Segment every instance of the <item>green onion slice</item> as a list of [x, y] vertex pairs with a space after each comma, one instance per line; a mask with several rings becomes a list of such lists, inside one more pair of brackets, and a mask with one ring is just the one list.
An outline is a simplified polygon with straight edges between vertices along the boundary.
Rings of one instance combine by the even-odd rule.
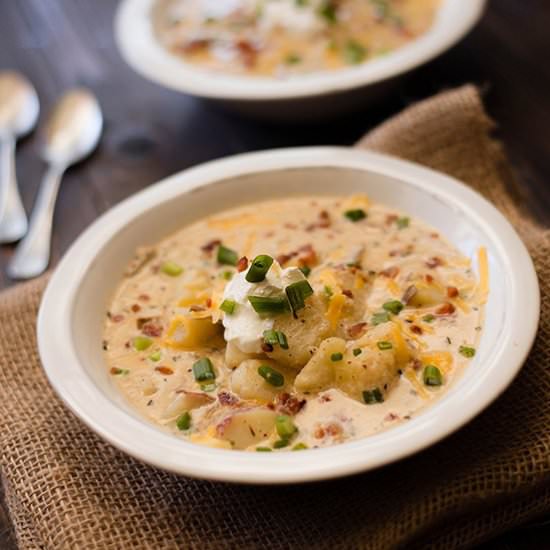
[[162, 357], [162, 352], [159, 350], [153, 353], [149, 356], [149, 360], [156, 362], [160, 360]]
[[194, 377], [197, 382], [210, 381], [215, 379], [216, 377], [212, 364], [209, 358], [204, 357], [195, 362], [192, 367]]
[[423, 380], [426, 386], [441, 386], [443, 383], [443, 377], [441, 372], [437, 366], [431, 365], [426, 365], [423, 371]]
[[293, 313], [295, 317], [297, 311], [305, 307], [305, 300], [314, 293], [313, 289], [307, 280], [301, 280], [290, 285], [285, 288], [285, 291]]
[[476, 352], [475, 348], [461, 345], [459, 348], [459, 353], [465, 357], [470, 358], [474, 357]]
[[301, 442], [299, 442], [292, 447], [292, 451], [306, 450], [308, 447], [307, 445]]
[[362, 352], [363, 351], [359, 348], [355, 348], [354, 350], [353, 348], [353, 355], [356, 356], [360, 355]]
[[378, 349], [383, 350], [389, 350], [393, 348], [393, 344], [391, 342], [387, 341], [378, 341], [377, 344]]
[[308, 277], [311, 272], [311, 268], [309, 266], [305, 265], [300, 267], [299, 266], [300, 271], [304, 274], [305, 277]]
[[221, 303], [219, 309], [230, 315], [234, 313], [237, 304], [234, 300], [226, 299]]
[[183, 268], [177, 264], [173, 262], [169, 261], [162, 263], [160, 270], [165, 274], [172, 277], [176, 277], [180, 275], [183, 271]]
[[433, 322], [435, 320], [435, 316], [432, 314], [427, 314], [423, 316], [422, 319], [424, 322], [429, 323]]
[[237, 252], [222, 245], [219, 245], [217, 253], [217, 260], [220, 264], [236, 266], [239, 258]]
[[261, 365], [258, 369], [258, 373], [266, 382], [275, 387], [281, 387], [285, 385], [284, 376], [280, 373], [271, 367], [267, 365]]
[[339, 352], [331, 354], [330, 359], [331, 357], [331, 361], [336, 362], [341, 361], [343, 358], [343, 354]]
[[268, 271], [273, 263], [273, 258], [267, 255], [259, 255], [252, 261], [249, 269], [245, 277], [247, 281], [252, 283], [256, 283], [260, 282], [264, 280]]
[[276, 430], [281, 439], [287, 440], [291, 438], [298, 430], [289, 416], [285, 415], [278, 415], [275, 420]]
[[190, 428], [191, 424], [191, 415], [186, 411], [179, 416], [176, 421], [176, 425], [178, 429], [182, 431], [187, 430]]
[[358, 64], [364, 61], [367, 54], [367, 50], [361, 43], [351, 40], [346, 43], [344, 50], [344, 57], [346, 61], [350, 64]]
[[410, 226], [410, 218], [408, 217], [401, 217], [396, 220], [396, 224], [399, 230], [400, 229], [404, 229]]
[[287, 439], [281, 439], [274, 442], [273, 447], [277, 449], [287, 447], [289, 444], [289, 440]]
[[133, 345], [135, 350], [139, 351], [143, 351], [147, 349], [153, 344], [153, 340], [150, 338], [143, 336], [138, 336], [133, 339]]
[[404, 307], [404, 304], [398, 300], [394, 300], [386, 302], [382, 305], [383, 309], [395, 315], [398, 315]]
[[284, 296], [248, 296], [248, 299], [254, 310], [259, 314], [280, 314], [289, 311], [289, 304], [287, 298]]
[[272, 449], [269, 447], [256, 447], [256, 451], [259, 452], [272, 452]]
[[375, 326], [390, 321], [389, 313], [385, 311], [383, 312], [376, 313], [372, 316], [371, 321], [371, 323]]
[[283, 332], [270, 329], [272, 330], [266, 330], [263, 334], [265, 343], [273, 346], [278, 344], [283, 349], [289, 349], [288, 342], [286, 336]]
[[367, 215], [363, 209], [352, 209], [354, 210], [349, 210], [344, 213], [344, 216], [353, 222], [357, 222], [367, 217]]
[[382, 403], [384, 400], [383, 395], [379, 388], [375, 388], [371, 390], [367, 390], [363, 391], [363, 399], [366, 404], [371, 404]]

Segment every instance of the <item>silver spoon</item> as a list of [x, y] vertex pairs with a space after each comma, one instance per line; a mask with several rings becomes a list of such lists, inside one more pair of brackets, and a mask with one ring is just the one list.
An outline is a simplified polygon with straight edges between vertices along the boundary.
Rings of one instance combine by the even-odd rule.
[[15, 171], [15, 146], [17, 139], [27, 134], [35, 127], [39, 113], [39, 101], [36, 91], [27, 79], [18, 73], [11, 71], [2, 71], [0, 75], [0, 243], [7, 243], [17, 241], [25, 235], [28, 225], [26, 213], [23, 207], [17, 185]]
[[48, 265], [50, 256], [52, 226], [55, 203], [62, 175], [68, 167], [89, 155], [97, 146], [103, 126], [103, 118], [98, 101], [90, 91], [80, 87], [69, 92], [62, 97], [53, 112], [46, 127], [42, 157], [50, 165], [43, 178], [33, 210], [28, 234], [19, 244], [12, 259], [7, 268], [8, 275], [14, 279], [25, 279], [34, 277], [45, 271]]

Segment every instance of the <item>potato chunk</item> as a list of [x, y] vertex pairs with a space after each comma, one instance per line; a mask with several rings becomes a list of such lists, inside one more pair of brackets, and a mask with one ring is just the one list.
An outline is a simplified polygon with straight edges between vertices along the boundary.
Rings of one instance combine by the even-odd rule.
[[221, 422], [216, 425], [216, 435], [218, 439], [229, 441], [233, 449], [244, 449], [269, 437], [273, 432], [275, 425], [276, 412], [264, 407], [259, 407], [234, 413], [224, 418]]
[[[231, 387], [232, 391], [244, 399], [251, 399], [263, 402], [270, 402], [292, 382], [293, 374], [277, 365], [274, 361], [268, 360], [249, 359], [241, 363], [238, 368], [231, 373]], [[268, 365], [283, 375], [285, 382], [284, 386], [276, 387], [266, 382], [258, 373], [258, 368], [263, 365]]]
[[407, 306], [417, 308], [432, 307], [444, 303], [447, 299], [444, 290], [435, 285], [417, 284], [415, 285], [416, 289], [416, 293], [409, 299]]
[[330, 326], [325, 314], [325, 304], [319, 296], [315, 295], [307, 300], [305, 308], [298, 312], [298, 320], [291, 315], [281, 315], [275, 318], [274, 329], [282, 332], [286, 335], [289, 348], [285, 350], [278, 345], [274, 346], [274, 350], [266, 354], [282, 366], [294, 369], [301, 369], [310, 359], [312, 354], [323, 339], [330, 335]]
[[210, 348], [220, 348], [224, 346], [223, 333], [223, 326], [213, 323], [211, 317], [202, 318], [198, 318], [182, 316], [177, 316], [171, 322], [164, 342], [166, 346], [180, 350], [192, 350]]

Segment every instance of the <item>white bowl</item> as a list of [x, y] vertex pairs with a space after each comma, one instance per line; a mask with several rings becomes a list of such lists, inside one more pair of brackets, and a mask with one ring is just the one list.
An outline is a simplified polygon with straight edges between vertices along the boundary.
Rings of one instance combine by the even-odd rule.
[[486, 0], [443, 0], [434, 24], [428, 32], [406, 46], [387, 55], [357, 66], [332, 71], [318, 72], [285, 79], [238, 76], [210, 71], [186, 62], [165, 49], [154, 36], [150, 15], [155, 0], [121, 0], [115, 20], [115, 37], [123, 57], [138, 73], [160, 84], [181, 92], [218, 101], [225, 106], [246, 114], [276, 120], [287, 120], [323, 118], [366, 105], [383, 93], [400, 76], [437, 56], [454, 45], [476, 24], [484, 11]]
[[[216, 161], [179, 173], [125, 200], [96, 221], [77, 239], [57, 268], [45, 292], [38, 317], [38, 342], [41, 359], [51, 384], [70, 409], [100, 436], [134, 457], [158, 467], [189, 476], [248, 483], [281, 483], [326, 479], [371, 469], [421, 450], [453, 432], [480, 412], [507, 387], [521, 367], [535, 337], [539, 314], [539, 294], [537, 278], [530, 257], [511, 225], [489, 202], [456, 180], [413, 164], [379, 154], [342, 148], [304, 148], [252, 153]], [[486, 321], [476, 356], [462, 376], [439, 401], [408, 422], [368, 438], [328, 448], [296, 453], [256, 453], [214, 449], [189, 443], [160, 430], [136, 414], [119, 395], [111, 381], [102, 354], [102, 327], [109, 301], [136, 246], [155, 243], [182, 226], [214, 212], [248, 202], [277, 197], [308, 194], [347, 194], [364, 192], [378, 201], [406, 211], [432, 224], [467, 256], [472, 257], [479, 246], [487, 247], [490, 267], [490, 294], [486, 309]]]

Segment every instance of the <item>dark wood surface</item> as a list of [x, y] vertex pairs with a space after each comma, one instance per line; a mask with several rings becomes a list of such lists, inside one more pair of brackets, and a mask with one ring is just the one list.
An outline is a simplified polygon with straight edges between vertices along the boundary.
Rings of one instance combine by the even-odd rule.
[[[127, 196], [163, 177], [201, 162], [245, 151], [296, 145], [333, 144], [350, 145], [370, 128], [410, 103], [443, 89], [467, 82], [474, 82], [485, 87], [487, 108], [498, 123], [498, 136], [502, 139], [517, 170], [523, 193], [535, 216], [544, 223], [550, 222], [550, 31], [550, 2], [546, 0], [493, 0], [481, 24], [457, 47], [410, 75], [400, 88], [377, 105], [353, 116], [327, 124], [277, 127], [239, 118], [214, 109], [198, 100], [166, 90], [141, 78], [125, 65], [115, 48], [112, 29], [115, 0], [0, 0], [0, 68], [21, 70], [37, 87], [42, 106], [41, 123], [59, 95], [70, 86], [83, 85], [91, 87], [100, 99], [106, 119], [105, 133], [98, 151], [89, 159], [69, 171], [64, 180], [56, 210], [52, 257], [55, 263], [79, 233], [101, 213]], [[18, 144], [17, 171], [25, 206], [30, 210], [44, 167], [39, 157], [39, 133], [35, 133]], [[486, 544], [483, 550], [550, 548], [550, 528], [543, 520], [537, 524], [518, 529]], [[16, 548], [8, 518], [0, 508], [0, 549], [11, 550]], [[0, 288], [13, 285], [3, 270], [13, 251], [12, 247], [0, 247]]]

